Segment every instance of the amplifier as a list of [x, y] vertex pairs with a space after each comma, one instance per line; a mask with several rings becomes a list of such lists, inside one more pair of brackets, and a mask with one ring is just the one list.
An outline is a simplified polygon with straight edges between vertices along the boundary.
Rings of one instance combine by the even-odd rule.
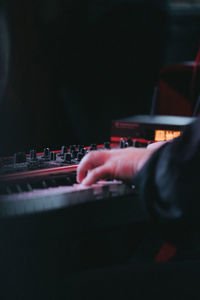
[[121, 138], [125, 138], [130, 137], [134, 139], [138, 139], [140, 141], [148, 142], [157, 141], [155, 142], [169, 140], [178, 137], [182, 132], [185, 127], [186, 126], [193, 122], [197, 118], [191, 117], [176, 116], [158, 115], [154, 116], [146, 115], [138, 115], [130, 117], [113, 121], [111, 131], [111, 142], [119, 142]]

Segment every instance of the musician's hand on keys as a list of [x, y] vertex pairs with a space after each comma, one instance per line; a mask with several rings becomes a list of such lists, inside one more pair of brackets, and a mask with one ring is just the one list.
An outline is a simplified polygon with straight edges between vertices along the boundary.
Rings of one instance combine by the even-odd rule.
[[87, 154], [82, 160], [79, 165], [77, 171], [77, 181], [85, 185], [90, 185], [102, 179], [117, 179], [124, 180], [131, 179], [135, 173], [139, 171], [147, 160], [149, 159], [153, 152], [157, 150], [164, 143], [157, 143], [150, 145], [146, 148], [136, 148], [132, 147], [123, 149], [103, 150], [97, 151], [92, 151]]

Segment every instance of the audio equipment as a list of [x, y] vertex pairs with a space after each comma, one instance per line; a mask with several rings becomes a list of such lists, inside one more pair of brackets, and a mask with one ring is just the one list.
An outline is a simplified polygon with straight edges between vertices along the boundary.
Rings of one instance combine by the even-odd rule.
[[119, 181], [102, 181], [90, 187], [84, 187], [76, 183], [76, 169], [81, 159], [90, 151], [100, 151], [104, 149], [132, 147], [145, 147], [151, 142], [166, 140], [178, 137], [182, 132], [186, 126], [196, 119], [192, 118], [169, 116], [136, 116], [134, 117], [113, 121], [111, 142], [106, 142], [102, 145], [91, 144], [88, 148], [82, 145], [63, 145], [60, 150], [52, 151], [46, 146], [42, 153], [37, 153], [36, 149], [31, 149], [29, 154], [22, 152], [15, 153], [13, 157], [0, 158], [0, 217], [20, 215], [32, 214], [70, 207], [93, 201], [106, 199], [116, 197], [136, 196], [135, 187]]
[[135, 116], [117, 120], [112, 121], [111, 137], [111, 142], [115, 142], [120, 141], [121, 138], [125, 137], [129, 137], [133, 138], [139, 142], [145, 143], [145, 140], [150, 141], [163, 141], [175, 138], [179, 136], [187, 125], [191, 124], [191, 123], [197, 119], [194, 117], [171, 116], [163, 115], [157, 115], [153, 116], [147, 115], [139, 115]]
[[62, 146], [60, 151], [52, 151], [48, 148], [44, 149], [43, 153], [36, 153], [36, 150], [31, 150], [27, 156], [24, 152], [15, 153], [13, 157], [1, 158], [0, 162], [1, 166], [0, 175], [0, 217], [12, 216], [37, 213], [69, 207], [87, 202], [122, 196], [126, 196], [134, 193], [134, 187], [118, 181], [101, 181], [91, 187], [84, 187], [76, 183], [76, 169], [78, 164], [85, 154], [91, 151], [106, 149], [118, 147], [105, 141], [104, 145], [99, 145], [93, 144], [89, 147], [85, 147], [81, 145]]
[[[19, 291], [22, 282], [27, 293], [34, 291], [33, 286], [39, 286], [40, 293], [49, 293], [46, 299], [50, 299], [53, 293], [55, 299], [61, 299], [58, 295], [68, 291], [66, 283], [73, 273], [128, 263], [164, 262], [175, 259], [179, 253], [179, 249], [169, 238], [174, 234], [174, 229], [167, 225], [154, 223], [149, 213], [144, 211], [143, 203], [139, 198], [136, 188], [130, 184], [115, 180], [101, 181], [89, 187], [84, 187], [76, 183], [76, 169], [81, 159], [90, 151], [101, 151], [105, 149], [111, 149], [131, 147], [144, 147], [155, 141], [155, 135], [148, 139], [147, 130], [149, 125], [143, 125], [143, 137], [138, 129], [142, 126], [138, 121], [138, 126], [132, 127], [128, 124], [131, 130], [116, 132], [117, 139], [111, 138], [111, 142], [106, 142], [102, 145], [93, 144], [88, 147], [81, 145], [63, 145], [60, 150], [52, 151], [46, 146], [41, 154], [32, 148], [28, 154], [22, 152], [16, 153], [11, 157], [0, 157], [0, 233], [1, 245], [0, 250], [1, 280], [7, 294], [9, 285], [15, 286], [14, 292]], [[183, 130], [183, 126], [173, 127], [162, 127], [162, 130]], [[154, 125], [153, 131], [161, 128]]]

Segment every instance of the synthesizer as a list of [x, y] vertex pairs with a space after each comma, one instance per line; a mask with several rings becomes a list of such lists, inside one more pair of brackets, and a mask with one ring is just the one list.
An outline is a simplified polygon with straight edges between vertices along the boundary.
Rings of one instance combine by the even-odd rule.
[[121, 140], [120, 145], [112, 144], [106, 142], [102, 145], [93, 144], [88, 147], [78, 145], [62, 146], [60, 151], [51, 151], [46, 147], [42, 153], [38, 153], [32, 149], [28, 155], [22, 152], [15, 153], [13, 157], [1, 158], [0, 163], [1, 167], [0, 172], [0, 217], [3, 217], [37, 213], [70, 207], [92, 201], [103, 200], [110, 198], [129, 195], [135, 193], [133, 186], [115, 180], [109, 181], [101, 181], [88, 188], [76, 183], [76, 169], [81, 159], [90, 151], [100, 151], [103, 149], [108, 149], [120, 147], [127, 147], [133, 145], [132, 139]]

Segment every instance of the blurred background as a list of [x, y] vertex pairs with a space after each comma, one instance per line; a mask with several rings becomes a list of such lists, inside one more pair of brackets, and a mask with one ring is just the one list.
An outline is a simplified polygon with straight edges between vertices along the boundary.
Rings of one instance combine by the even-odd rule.
[[46, 147], [53, 149], [59, 149], [61, 145], [101, 143], [110, 138], [111, 120], [138, 114], [148, 114], [150, 110], [153, 91], [158, 79], [160, 71], [166, 65], [195, 59], [199, 44], [200, 30], [200, 1], [120, 0], [39, 0], [0, 0], [0, 155], [8, 155], [18, 151], [29, 151], [32, 147], [39, 151]]

